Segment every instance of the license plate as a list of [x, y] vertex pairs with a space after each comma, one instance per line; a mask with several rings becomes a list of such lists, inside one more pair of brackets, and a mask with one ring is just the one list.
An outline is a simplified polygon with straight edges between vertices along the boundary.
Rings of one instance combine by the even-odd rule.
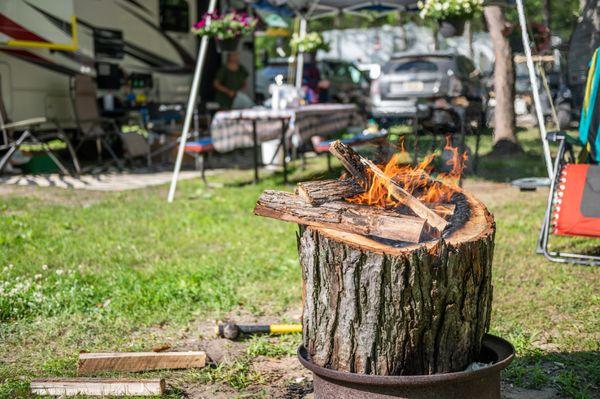
[[407, 92], [405, 91], [413, 92], [422, 91], [424, 87], [423, 82], [419, 81], [411, 81], [407, 82], [397, 83], [392, 83], [390, 89], [391, 93]]

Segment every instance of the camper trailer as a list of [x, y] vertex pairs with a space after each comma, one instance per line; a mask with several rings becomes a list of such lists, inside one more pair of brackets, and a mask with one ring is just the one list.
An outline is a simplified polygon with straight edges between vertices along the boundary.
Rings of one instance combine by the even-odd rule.
[[[178, 103], [186, 101], [195, 63], [198, 39], [189, 29], [204, 11], [207, 2], [192, 0], [1, 0], [0, 4], [0, 70], [1, 92], [9, 114], [15, 120], [39, 116], [72, 121], [72, 107], [70, 97], [70, 83], [76, 74], [88, 74], [96, 79], [100, 97], [109, 93], [120, 99], [135, 96], [162, 103]], [[213, 73], [220, 62], [220, 56], [213, 49], [207, 61], [206, 74]], [[251, 71], [252, 55], [246, 49], [242, 58]], [[210, 84], [205, 84], [204, 92], [209, 91]], [[211, 82], [210, 75], [205, 81]]]

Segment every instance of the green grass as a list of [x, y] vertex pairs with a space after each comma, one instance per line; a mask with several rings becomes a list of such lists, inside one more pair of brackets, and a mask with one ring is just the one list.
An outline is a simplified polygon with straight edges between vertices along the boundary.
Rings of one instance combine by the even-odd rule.
[[[230, 172], [209, 179], [226, 183], [222, 188], [207, 188], [199, 181], [180, 182], [176, 203], [167, 206], [165, 187], [118, 193], [84, 193], [40, 188], [43, 195], [17, 190], [0, 198], [0, 398], [27, 397], [27, 380], [34, 377], [75, 376], [78, 351], [149, 350], [154, 344], [185, 335], [200, 339], [190, 326], [194, 321], [221, 317], [240, 308], [256, 316], [280, 316], [287, 310], [300, 308], [301, 279], [296, 250], [295, 226], [251, 215], [253, 205], [264, 188], [281, 188], [281, 176], [267, 177], [258, 185], [239, 185], [251, 177], [250, 172]], [[494, 268], [494, 304], [491, 331], [512, 341], [519, 356], [503, 377], [508, 381], [526, 388], [554, 387], [569, 398], [593, 398], [600, 388], [600, 298], [598, 269], [552, 264], [533, 252], [545, 204], [546, 193], [521, 193], [505, 186], [477, 192], [496, 216], [497, 228]], [[174, 382], [169, 397], [182, 397], [181, 387], [197, 384], [223, 383], [243, 396], [252, 388], [257, 397], [268, 382], [251, 367], [255, 356], [284, 357], [293, 355], [300, 335], [277, 338], [252, 338], [234, 362], [198, 371], [148, 373], [167, 376]], [[467, 182], [498, 181], [544, 173], [535, 132], [520, 132], [527, 153], [508, 159], [481, 157], [480, 176], [469, 178]], [[294, 170], [293, 181], [326, 176], [324, 159], [310, 161], [308, 171]], [[481, 153], [490, 151], [490, 138], [483, 139]], [[423, 154], [429, 144], [421, 140]], [[578, 243], [589, 247], [590, 239]]]

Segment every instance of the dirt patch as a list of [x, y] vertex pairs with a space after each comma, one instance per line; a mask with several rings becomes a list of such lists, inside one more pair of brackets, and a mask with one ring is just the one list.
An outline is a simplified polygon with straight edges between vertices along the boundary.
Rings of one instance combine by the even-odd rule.
[[67, 190], [59, 188], [49, 187], [25, 186], [21, 186], [5, 184], [0, 184], [0, 199], [4, 197], [22, 197], [33, 198], [42, 201], [46, 204], [55, 205], [80, 206], [84, 207], [92, 205], [101, 201], [104, 194], [99, 192], [87, 192], [83, 190]]
[[548, 194], [548, 190], [544, 188], [538, 190], [534, 192], [522, 192], [517, 188], [507, 183], [499, 183], [486, 181], [472, 180], [467, 179], [464, 183], [464, 189], [471, 193], [478, 199], [488, 206], [499, 206], [510, 202], [514, 202], [519, 196], [526, 196], [537, 199], [539, 197], [547, 198]]
[[502, 399], [567, 399], [567, 397], [560, 395], [555, 389], [551, 388], [544, 388], [540, 390], [526, 389], [517, 387], [511, 384], [506, 383], [502, 383], [501, 389], [502, 393]]

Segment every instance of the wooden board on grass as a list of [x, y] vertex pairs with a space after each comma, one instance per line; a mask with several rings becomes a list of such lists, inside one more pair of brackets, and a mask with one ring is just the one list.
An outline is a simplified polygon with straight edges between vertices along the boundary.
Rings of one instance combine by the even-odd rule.
[[206, 362], [206, 354], [202, 351], [195, 351], [191, 352], [134, 352], [112, 353], [80, 353], [78, 363], [78, 373], [82, 376], [104, 371], [136, 372], [163, 369], [174, 369], [201, 368], [205, 366]]
[[165, 390], [165, 383], [164, 379], [145, 379], [141, 380], [129, 379], [82, 378], [51, 378], [47, 379], [33, 379], [30, 384], [31, 393], [36, 395], [51, 396], [75, 396], [79, 395], [98, 396], [159, 396], [163, 394]]

